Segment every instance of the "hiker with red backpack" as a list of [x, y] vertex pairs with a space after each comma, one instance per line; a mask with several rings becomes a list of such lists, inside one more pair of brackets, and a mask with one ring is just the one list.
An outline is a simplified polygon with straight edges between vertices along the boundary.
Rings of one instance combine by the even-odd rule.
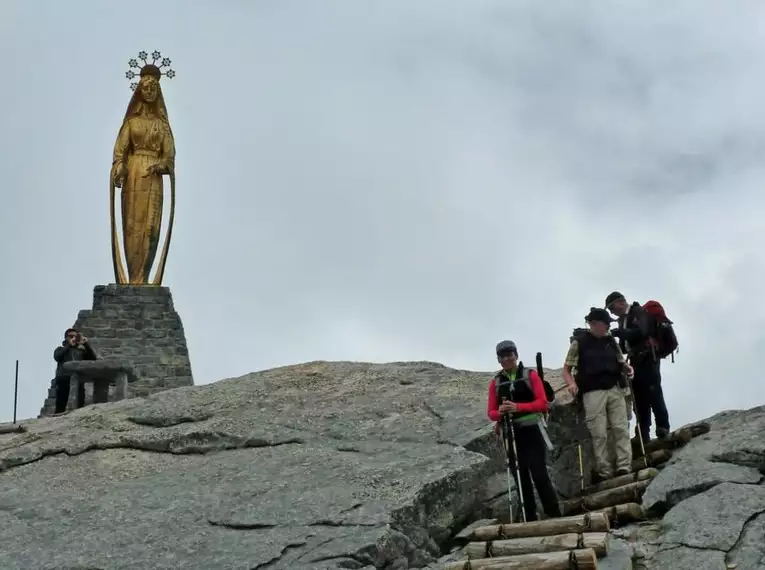
[[605, 302], [606, 308], [617, 317], [618, 328], [611, 331], [612, 335], [620, 339], [620, 348], [627, 354], [634, 371], [632, 390], [637, 422], [636, 431], [636, 439], [642, 438], [643, 444], [649, 441], [653, 414], [656, 424], [656, 437], [663, 440], [670, 432], [670, 421], [661, 384], [661, 360], [673, 354], [678, 345], [671, 322], [667, 317], [662, 305], [656, 301], [649, 301], [643, 305], [637, 302], [629, 304], [620, 292], [616, 291], [607, 296]]

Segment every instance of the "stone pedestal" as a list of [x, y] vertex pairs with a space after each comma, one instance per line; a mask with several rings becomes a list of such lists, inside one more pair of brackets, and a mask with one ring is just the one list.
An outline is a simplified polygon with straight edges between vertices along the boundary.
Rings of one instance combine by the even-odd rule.
[[[181, 318], [175, 310], [170, 290], [166, 287], [112, 285], [94, 287], [93, 308], [80, 311], [74, 327], [87, 337], [99, 358], [120, 362], [130, 369], [133, 379], [126, 391], [126, 397], [142, 397], [160, 391], [193, 384], [193, 377]], [[55, 390], [52, 385], [40, 415], [49, 415], [55, 407]], [[93, 383], [94, 395], [98, 391]]]

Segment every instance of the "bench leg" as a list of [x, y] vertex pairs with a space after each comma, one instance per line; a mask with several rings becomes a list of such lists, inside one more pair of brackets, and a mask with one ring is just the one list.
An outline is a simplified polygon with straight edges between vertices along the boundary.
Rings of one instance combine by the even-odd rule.
[[84, 382], [83, 388], [84, 386], [84, 397], [83, 406], [87, 406], [94, 403], [94, 381], [89, 379]]
[[122, 400], [127, 398], [128, 382], [128, 377], [127, 373], [122, 372], [117, 375], [115, 382], [115, 400]]
[[70, 384], [69, 395], [66, 408], [66, 411], [71, 411], [76, 409], [80, 406], [78, 406], [80, 382], [80, 376], [77, 374], [72, 374], [70, 378]]

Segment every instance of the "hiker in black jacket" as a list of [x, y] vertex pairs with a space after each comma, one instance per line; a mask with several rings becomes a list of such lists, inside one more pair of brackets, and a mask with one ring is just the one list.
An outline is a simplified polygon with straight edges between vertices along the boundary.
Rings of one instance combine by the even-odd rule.
[[61, 345], [54, 350], [53, 357], [57, 364], [54, 384], [56, 391], [56, 400], [55, 413], [61, 413], [65, 411], [69, 397], [71, 378], [70, 374], [65, 371], [63, 366], [66, 362], [86, 360], [97, 360], [97, 355], [89, 343], [88, 339], [73, 328], [70, 328], [65, 331], [64, 339]]
[[607, 296], [605, 302], [606, 308], [618, 318], [618, 329], [611, 331], [612, 335], [620, 339], [620, 347], [628, 356], [634, 370], [634, 378], [632, 384], [633, 396], [638, 423], [636, 430], [636, 438], [639, 430], [644, 443], [650, 441], [650, 433], [653, 413], [656, 423], [656, 438], [663, 439], [670, 433], [670, 422], [661, 384], [660, 360], [653, 351], [651, 339], [656, 337], [655, 323], [638, 302], [629, 304], [621, 293], [615, 291]]

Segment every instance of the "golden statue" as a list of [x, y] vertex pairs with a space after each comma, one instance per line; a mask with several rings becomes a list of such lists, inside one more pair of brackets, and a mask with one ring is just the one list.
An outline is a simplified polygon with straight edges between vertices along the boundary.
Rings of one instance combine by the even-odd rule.
[[[113, 261], [116, 283], [121, 284], [161, 286], [173, 228], [175, 204], [175, 145], [159, 80], [163, 74], [171, 79], [175, 74], [171, 68], [163, 72], [162, 67], [170, 66], [170, 59], [163, 58], [160, 65], [155, 65], [162, 55], [155, 51], [149, 64], [147, 52], [139, 52], [143, 65], [138, 73], [130, 70], [125, 74], [129, 80], [139, 75], [139, 81], [130, 85], [134, 92], [128, 105], [114, 148], [110, 180], [110, 205]], [[150, 282], [150, 273], [159, 245], [164, 196], [163, 175], [168, 175], [170, 180], [170, 210], [168, 228], [154, 279]], [[121, 188], [121, 210], [123, 238], [127, 272], [123, 263], [118, 241], [115, 212], [115, 188]], [[139, 68], [138, 60], [130, 59], [130, 68]]]

